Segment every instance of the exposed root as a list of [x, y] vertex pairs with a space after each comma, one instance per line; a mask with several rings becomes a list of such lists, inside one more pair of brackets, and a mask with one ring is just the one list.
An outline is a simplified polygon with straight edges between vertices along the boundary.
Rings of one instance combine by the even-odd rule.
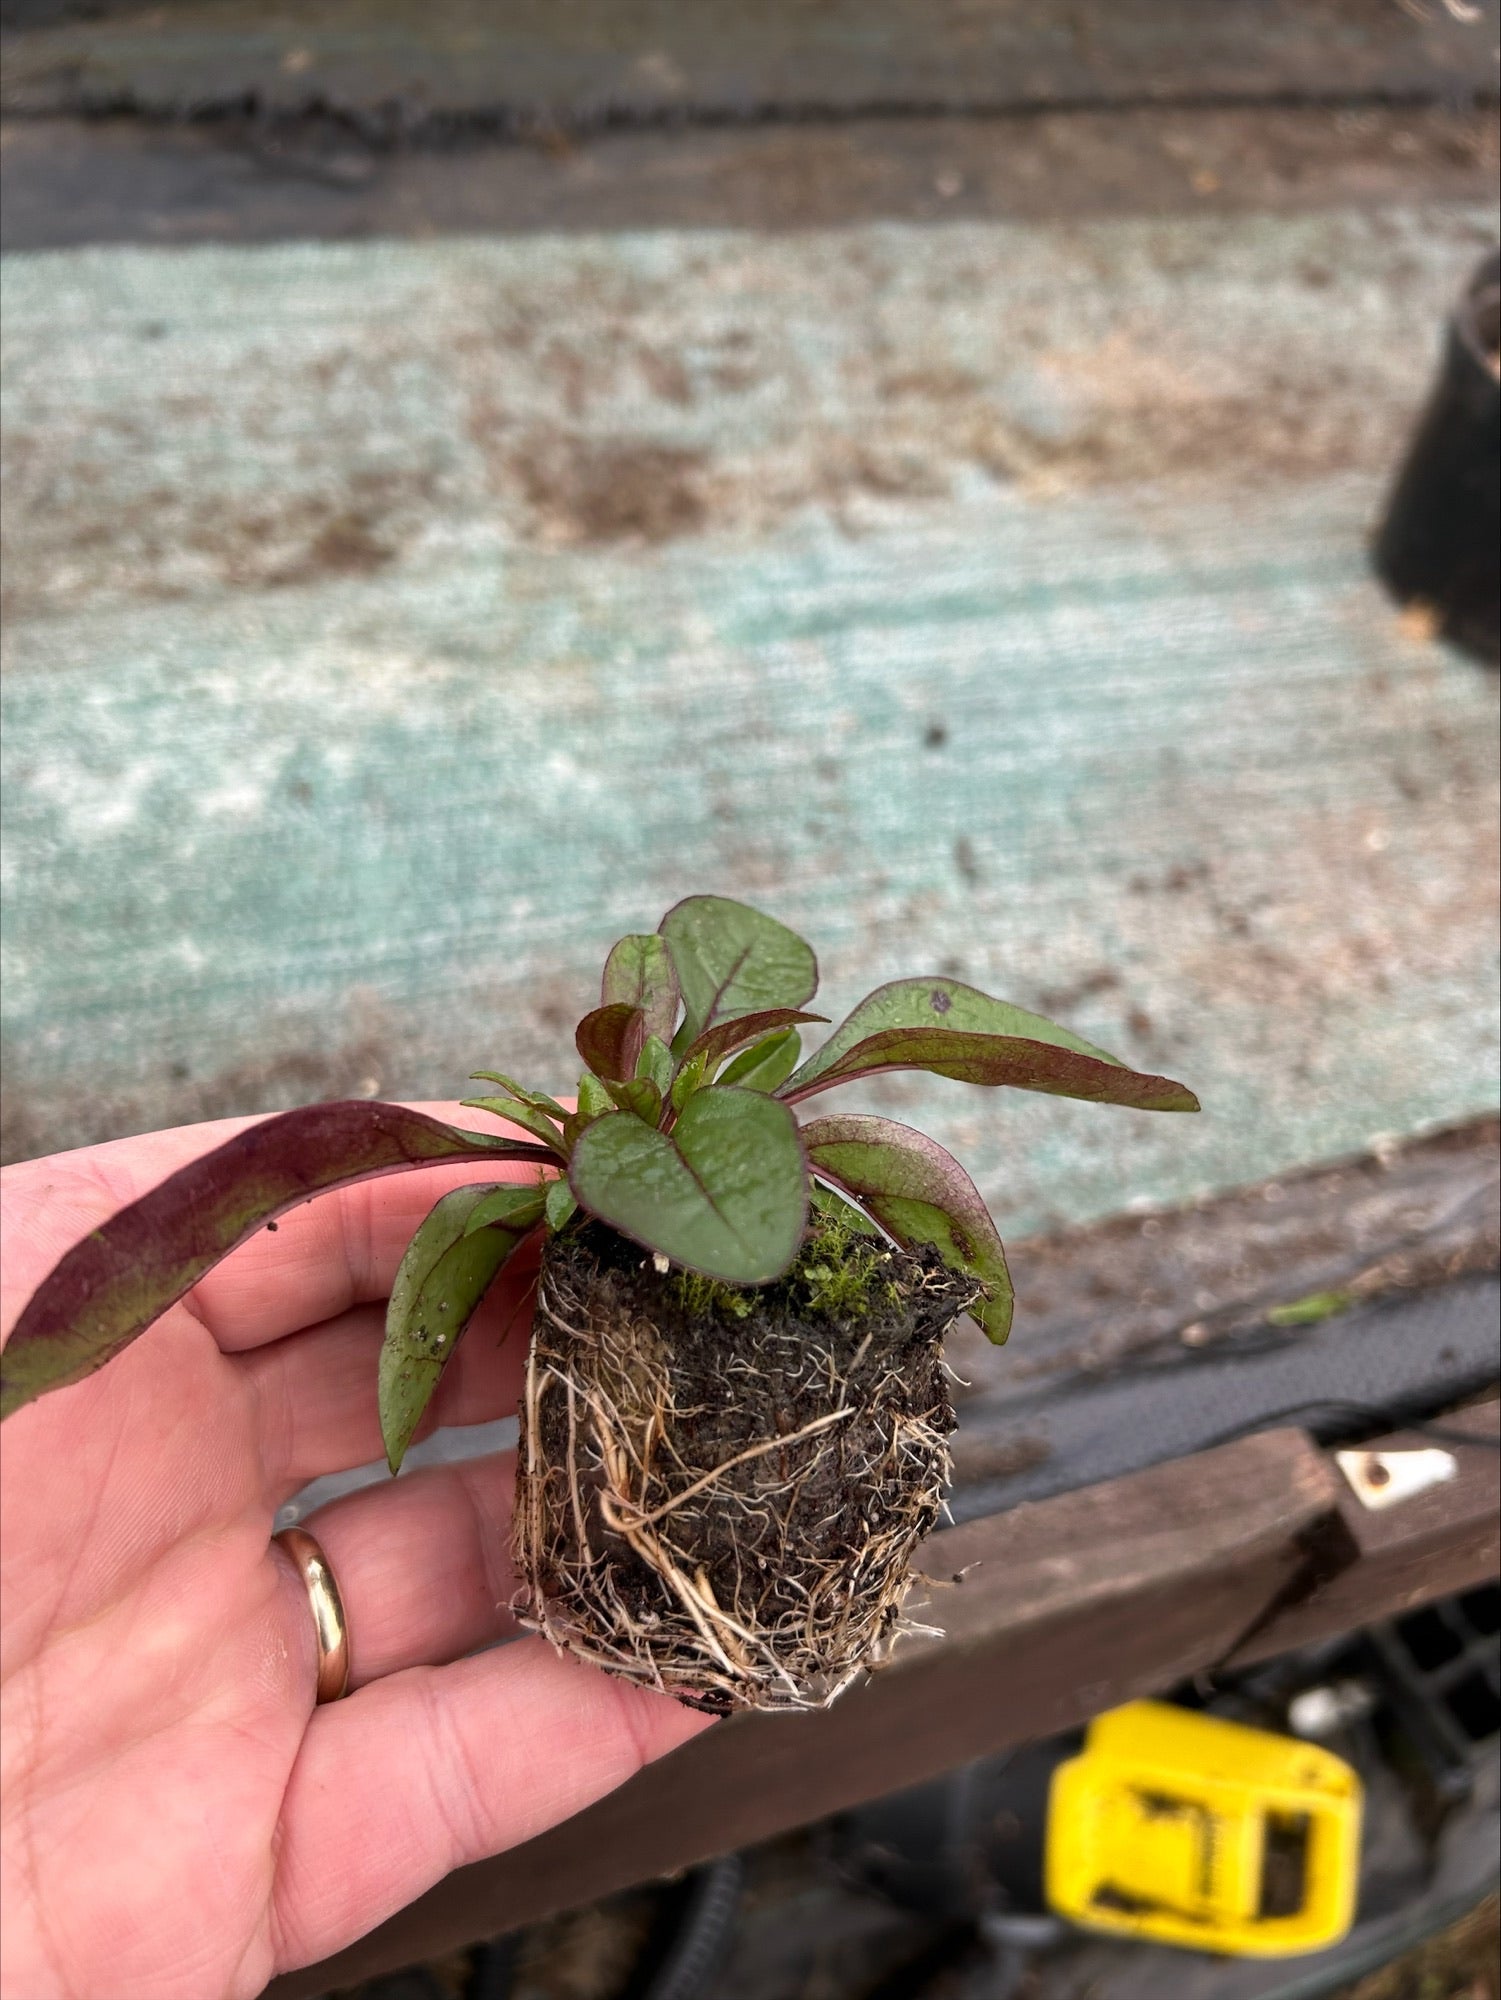
[[877, 1246], [863, 1250], [870, 1305], [840, 1318], [810, 1313], [800, 1268], [727, 1318], [684, 1306], [640, 1252], [593, 1224], [550, 1243], [544, 1264], [523, 1404], [515, 1535], [520, 1615], [562, 1650], [706, 1709], [823, 1707], [897, 1635], [914, 1549], [936, 1520], [948, 1471], [947, 1437], [953, 1421], [938, 1352], [943, 1333], [974, 1290], [936, 1262]]

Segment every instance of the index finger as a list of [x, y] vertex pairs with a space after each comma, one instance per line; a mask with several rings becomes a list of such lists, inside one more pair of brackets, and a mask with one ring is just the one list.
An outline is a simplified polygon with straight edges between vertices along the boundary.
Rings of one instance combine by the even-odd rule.
[[[387, 1297], [407, 1243], [430, 1208], [443, 1194], [465, 1184], [527, 1179], [532, 1170], [519, 1163], [471, 1161], [392, 1174], [321, 1194], [242, 1244], [200, 1280], [179, 1304], [199, 1318], [225, 1352], [255, 1347], [334, 1317], [354, 1305]], [[0, 1323], [8, 1329], [43, 1278], [78, 1240], [173, 1173], [260, 1121], [242, 1117], [143, 1135], [7, 1168], [3, 1178], [6, 1245]], [[443, 1120], [465, 1122], [470, 1115], [452, 1101], [411, 1106]]]

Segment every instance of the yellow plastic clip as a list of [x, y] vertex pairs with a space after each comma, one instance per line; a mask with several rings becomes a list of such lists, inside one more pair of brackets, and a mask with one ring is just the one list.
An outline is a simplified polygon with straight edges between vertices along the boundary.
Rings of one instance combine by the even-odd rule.
[[1058, 1769], [1052, 1781], [1046, 1839], [1046, 1896], [1055, 1912], [1088, 1929], [1225, 1954], [1278, 1957], [1318, 1950], [1341, 1939], [1353, 1921], [1358, 1875], [1362, 1792], [1358, 1776], [1341, 1758], [1297, 1740], [1155, 1702], [1135, 1702], [1102, 1715], [1091, 1724], [1082, 1753]]

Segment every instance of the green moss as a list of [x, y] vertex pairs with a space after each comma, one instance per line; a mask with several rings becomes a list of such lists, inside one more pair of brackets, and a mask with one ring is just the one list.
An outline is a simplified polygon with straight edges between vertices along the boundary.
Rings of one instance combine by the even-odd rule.
[[791, 1277], [805, 1289], [804, 1308], [810, 1314], [849, 1319], [867, 1314], [877, 1289], [884, 1299], [893, 1296], [895, 1287], [880, 1275], [887, 1261], [883, 1239], [873, 1233], [865, 1219], [843, 1202], [826, 1200], [816, 1205], [812, 1229]]
[[754, 1290], [740, 1287], [690, 1271], [683, 1270], [675, 1273], [672, 1283], [676, 1295], [686, 1312], [698, 1318], [712, 1314], [740, 1319], [748, 1318], [754, 1309]]
[[[797, 1289], [799, 1310], [811, 1315], [851, 1320], [867, 1314], [875, 1297], [886, 1303], [897, 1303], [897, 1287], [882, 1274], [887, 1261], [884, 1240], [847, 1204], [820, 1191], [815, 1198], [809, 1234], [791, 1270], [777, 1284]], [[675, 1270], [670, 1285], [685, 1311], [699, 1318], [709, 1315], [745, 1321], [754, 1313], [758, 1288], [737, 1286], [690, 1271]]]

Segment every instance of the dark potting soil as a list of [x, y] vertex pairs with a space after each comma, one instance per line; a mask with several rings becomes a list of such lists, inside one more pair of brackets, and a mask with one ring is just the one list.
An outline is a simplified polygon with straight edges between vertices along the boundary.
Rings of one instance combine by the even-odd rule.
[[908, 1253], [836, 1222], [815, 1227], [791, 1272], [763, 1288], [732, 1288], [676, 1270], [660, 1273], [647, 1252], [594, 1221], [554, 1237], [545, 1253], [518, 1475], [517, 1564], [534, 1620], [561, 1646], [705, 1707], [807, 1705], [844, 1683], [896, 1624], [913, 1550], [938, 1517], [953, 1416], [940, 1354], [944, 1333], [977, 1292], [972, 1280], [948, 1271], [931, 1249]]

